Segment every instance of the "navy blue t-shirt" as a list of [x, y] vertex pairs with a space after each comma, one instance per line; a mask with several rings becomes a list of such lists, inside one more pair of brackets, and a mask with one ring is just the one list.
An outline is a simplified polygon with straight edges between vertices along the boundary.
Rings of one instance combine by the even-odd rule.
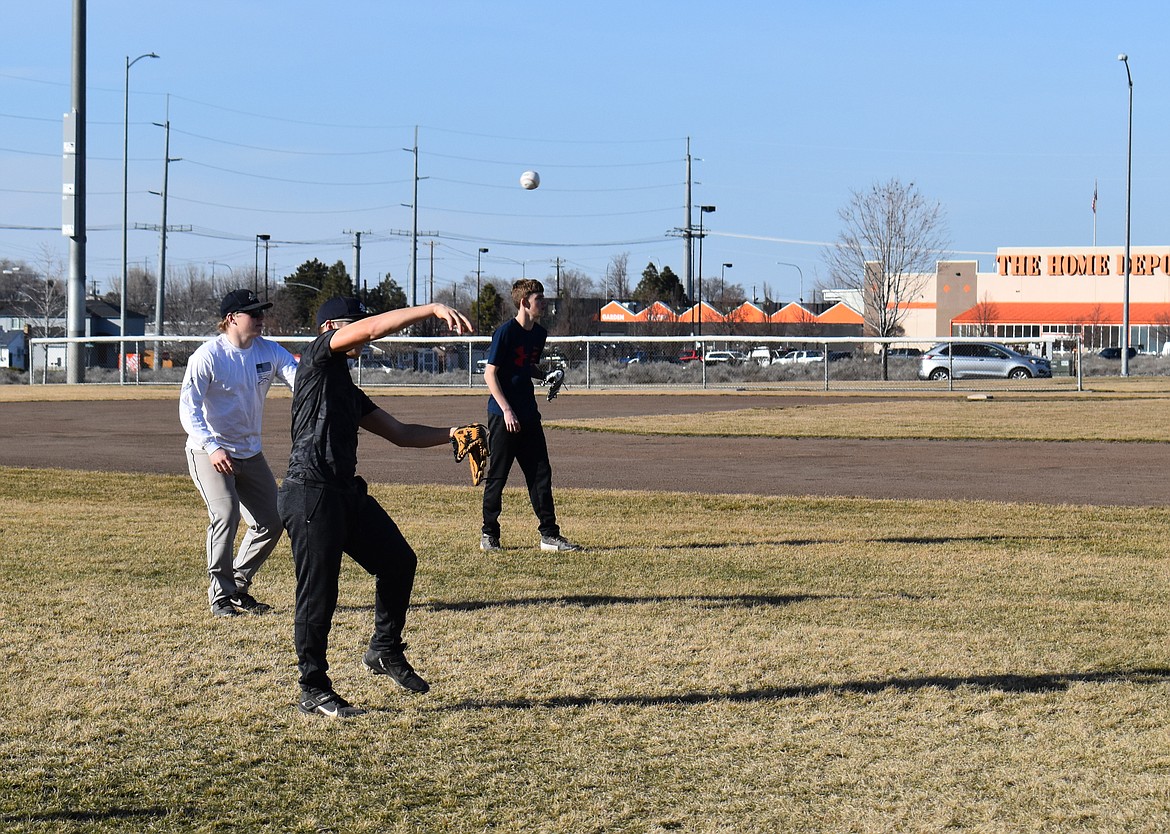
[[[486, 358], [488, 363], [496, 367], [498, 381], [504, 396], [520, 421], [540, 419], [532, 379], [544, 376], [537, 367], [546, 341], [547, 330], [537, 322], [530, 330], [525, 330], [514, 317], [496, 329]], [[503, 410], [493, 397], [489, 397], [488, 412], [502, 416]]]
[[346, 487], [352, 482], [356, 474], [359, 421], [377, 408], [364, 392], [352, 382], [346, 354], [333, 352], [329, 346], [334, 331], [328, 331], [306, 346], [299, 363], [295, 380], [292, 407], [292, 445], [287, 477], [300, 481]]

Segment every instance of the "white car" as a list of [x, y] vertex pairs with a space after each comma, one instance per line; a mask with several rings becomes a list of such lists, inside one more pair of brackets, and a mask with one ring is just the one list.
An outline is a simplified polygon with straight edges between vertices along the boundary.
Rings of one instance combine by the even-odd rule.
[[825, 358], [824, 352], [819, 350], [793, 350], [774, 360], [774, 364], [802, 364], [818, 362], [823, 362]]
[[741, 352], [735, 351], [708, 351], [704, 357], [704, 361], [708, 364], [721, 364], [738, 365], [748, 361], [748, 355]]
[[761, 367], [765, 367], [777, 361], [783, 354], [781, 351], [760, 346], [753, 349], [749, 354], [749, 359], [758, 363]]

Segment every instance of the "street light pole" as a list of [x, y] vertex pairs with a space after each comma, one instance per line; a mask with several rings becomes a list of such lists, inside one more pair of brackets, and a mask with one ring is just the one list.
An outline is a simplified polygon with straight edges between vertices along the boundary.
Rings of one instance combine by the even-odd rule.
[[259, 242], [262, 240], [267, 241], [271, 235], [261, 234], [256, 234], [254, 245], [254, 262], [253, 285], [253, 293], [258, 296], [259, 294]]
[[733, 263], [721, 263], [721, 280], [720, 305], [726, 305], [725, 296], [725, 270], [728, 268], [733, 268]]
[[706, 213], [712, 213], [716, 211], [716, 206], [710, 205], [700, 205], [699, 241], [697, 286], [697, 299], [695, 307], [696, 313], [696, 334], [701, 336], [702, 314], [701, 308], [702, 298], [702, 264], [703, 240], [705, 236], [704, 229], [704, 222], [703, 218]]
[[264, 283], [265, 295], [265, 302], [269, 301], [269, 247], [270, 235], [266, 234], [260, 236], [265, 245]]
[[800, 277], [799, 301], [803, 306], [803, 283], [804, 285], [803, 273], [800, 267], [794, 263], [782, 262], [775, 262], [779, 265], [784, 265], [792, 267], [796, 269]]
[[1118, 59], [1125, 64], [1128, 84], [1128, 121], [1125, 238], [1123, 294], [1123, 318], [1121, 338], [1121, 376], [1129, 376], [1130, 279], [1131, 275], [1130, 249], [1131, 237], [1131, 198], [1132, 168], [1133, 84], [1127, 54], [1119, 54]]
[[129, 86], [130, 68], [142, 58], [160, 58], [155, 52], [140, 55], [132, 60], [126, 55], [124, 94], [123, 181], [122, 242], [122, 268], [120, 294], [120, 334], [119, 352], [120, 382], [125, 383], [125, 344], [127, 309], [128, 271], [128, 126]]
[[481, 290], [480, 286], [481, 282], [481, 262], [482, 254], [488, 253], [489, 249], [480, 247], [477, 253], [477, 292], [475, 301], [476, 309], [476, 328], [477, 332], [482, 329], [480, 296]]
[[212, 274], [211, 278], [214, 285], [215, 279], [215, 266], [225, 266], [228, 270], [228, 271], [234, 281], [234, 271], [232, 267], [225, 263], [213, 261], [209, 262]]

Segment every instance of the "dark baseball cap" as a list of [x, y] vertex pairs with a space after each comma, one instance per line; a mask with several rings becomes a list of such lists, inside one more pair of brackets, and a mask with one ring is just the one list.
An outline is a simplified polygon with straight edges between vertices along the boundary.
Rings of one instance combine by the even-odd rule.
[[252, 290], [238, 289], [230, 292], [221, 300], [220, 311], [221, 318], [231, 313], [238, 312], [250, 312], [268, 309], [274, 305], [270, 302], [261, 302]]
[[365, 306], [359, 299], [351, 297], [335, 297], [325, 301], [317, 310], [317, 324], [319, 328], [330, 320], [357, 320], [370, 315]]

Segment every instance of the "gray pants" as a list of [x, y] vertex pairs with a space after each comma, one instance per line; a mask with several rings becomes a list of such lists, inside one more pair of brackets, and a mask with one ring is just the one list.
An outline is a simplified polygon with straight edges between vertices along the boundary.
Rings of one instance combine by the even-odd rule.
[[[277, 486], [273, 474], [262, 453], [247, 459], [233, 458], [234, 475], [224, 475], [214, 470], [205, 452], [187, 449], [189, 472], [207, 507], [209, 518], [206, 542], [207, 567], [210, 580], [208, 595], [211, 606], [238, 593], [247, 591], [254, 576], [275, 548], [283, 528], [277, 506]], [[248, 526], [237, 555], [233, 558], [235, 540], [241, 517]]]

